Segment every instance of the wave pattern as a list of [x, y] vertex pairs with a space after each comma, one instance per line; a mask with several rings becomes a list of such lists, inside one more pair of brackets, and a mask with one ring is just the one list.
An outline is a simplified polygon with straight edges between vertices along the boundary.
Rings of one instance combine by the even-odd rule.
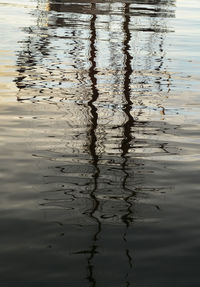
[[[24, 243], [20, 250], [30, 255], [40, 267], [28, 268], [24, 275], [26, 283], [31, 278], [37, 286], [66, 286], [66, 282], [71, 286], [97, 286], [104, 282], [109, 286], [130, 286], [139, 279], [139, 286], [147, 286], [147, 280], [143, 283], [143, 270], [135, 280], [135, 258], [140, 269], [144, 270], [150, 279], [149, 286], [169, 286], [170, 275], [166, 273], [166, 263], [174, 272], [173, 265], [179, 266], [181, 255], [191, 253], [190, 247], [183, 249], [184, 242], [191, 240], [183, 231], [188, 223], [186, 216], [180, 216], [179, 211], [184, 204], [184, 196], [189, 196], [187, 209], [190, 209], [190, 195], [186, 192], [182, 193], [182, 189], [197, 188], [198, 157], [197, 153], [199, 145], [198, 134], [199, 123], [197, 103], [199, 80], [197, 64], [190, 74], [181, 65], [190, 65], [187, 59], [175, 49], [171, 55], [168, 49], [173, 39], [175, 10], [175, 1], [169, 0], [106, 1], [55, 1], [39, 0], [26, 4], [10, 1], [6, 6], [11, 7], [29, 9], [32, 22], [21, 30], [22, 36], [16, 52], [17, 61], [13, 74], [17, 101], [11, 113], [5, 108], [2, 113], [2, 137], [6, 138], [6, 131], [9, 130], [8, 145], [4, 147], [5, 152], [2, 156], [7, 164], [5, 174], [11, 179], [9, 184], [11, 191], [15, 182], [20, 182], [23, 188], [5, 195], [5, 201], [13, 212], [8, 215], [4, 209], [5, 222], [12, 225], [16, 220], [21, 229], [27, 230], [26, 238], [31, 242], [31, 248]], [[152, 262], [156, 262], [162, 272], [158, 275]], [[16, 166], [15, 170], [9, 175], [9, 166]], [[15, 255], [19, 258], [19, 250], [14, 245]], [[31, 217], [29, 227], [25, 219], [27, 215]], [[16, 236], [19, 247], [24, 241]], [[18, 269], [16, 258], [11, 265]], [[186, 89], [190, 89], [190, 103], [187, 94]], [[172, 260], [175, 248], [178, 255]], [[35, 254], [43, 254], [38, 261]], [[173, 221], [171, 213], [175, 216], [177, 221]], [[185, 163], [189, 163], [191, 167], [187, 169]], [[190, 245], [196, 247], [198, 243], [194, 242]], [[165, 255], [169, 261], [161, 260]], [[162, 273], [166, 279], [163, 284]], [[27, 156], [26, 150], [32, 151]], [[5, 191], [8, 183], [4, 183]], [[24, 270], [24, 262], [20, 266]], [[33, 232], [31, 226], [37, 231]], [[20, 114], [16, 120], [16, 114]]]
[[96, 2], [91, 4], [87, 2], [75, 3], [59, 1], [55, 2], [39, 2], [37, 11], [38, 25], [29, 27], [27, 39], [22, 43], [23, 49], [19, 52], [17, 62], [19, 75], [15, 81], [19, 91], [17, 97], [18, 101], [23, 103], [28, 102], [39, 104], [52, 104], [61, 110], [65, 110], [65, 114], [55, 130], [60, 132], [64, 128], [64, 136], [59, 136], [61, 145], [53, 143], [57, 135], [52, 138], [52, 146], [48, 146], [46, 141], [37, 147], [40, 151], [35, 157], [50, 158], [48, 174], [44, 174], [44, 182], [60, 192], [45, 192], [41, 206], [51, 208], [63, 208], [69, 210], [72, 219], [79, 215], [80, 219], [87, 220], [81, 215], [86, 214], [92, 221], [103, 222], [124, 222], [127, 226], [134, 218], [133, 206], [138, 194], [145, 193], [149, 190], [163, 189], [161, 185], [149, 187], [145, 181], [146, 175], [154, 172], [148, 167], [148, 158], [152, 156], [159, 156], [179, 153], [178, 149], [164, 139], [173, 136], [178, 126], [160, 120], [165, 114], [164, 102], [170, 93], [172, 77], [167, 70], [165, 56], [165, 39], [170, 29], [168, 25], [169, 18], [174, 17], [173, 1], [138, 1], [134, 3], [124, 2]]

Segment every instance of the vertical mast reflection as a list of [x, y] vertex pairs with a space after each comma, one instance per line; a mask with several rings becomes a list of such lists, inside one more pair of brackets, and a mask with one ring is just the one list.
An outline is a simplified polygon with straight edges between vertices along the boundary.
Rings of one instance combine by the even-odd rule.
[[133, 138], [132, 134], [131, 133], [131, 129], [134, 125], [134, 120], [131, 114], [132, 104], [132, 102], [130, 98], [130, 77], [133, 71], [132, 67], [131, 66], [131, 61], [132, 57], [129, 52], [130, 48], [130, 44], [129, 44], [131, 37], [129, 29], [130, 18], [129, 13], [129, 8], [130, 4], [126, 2], [124, 11], [125, 15], [124, 18], [125, 18], [123, 27], [124, 33], [124, 53], [125, 57], [124, 68], [125, 71], [124, 76], [124, 89], [123, 87], [124, 97], [126, 102], [123, 106], [123, 108], [125, 115], [127, 119], [123, 126], [123, 135], [124, 137], [121, 143], [121, 148], [122, 152], [121, 156], [123, 160], [122, 164], [121, 164], [124, 175], [122, 183], [122, 187], [124, 191], [128, 191], [130, 194], [125, 199], [129, 206], [128, 210], [128, 214], [124, 215], [122, 219], [128, 227], [131, 220], [130, 215], [132, 213], [131, 209], [132, 205], [129, 201], [130, 198], [135, 194], [134, 191], [133, 191], [126, 187], [127, 180], [129, 176], [129, 174], [127, 170], [128, 153], [131, 146], [131, 142]]
[[91, 12], [92, 14], [90, 24], [91, 37], [90, 38], [90, 56], [89, 60], [90, 64], [89, 75], [91, 82], [92, 95], [91, 99], [88, 103], [91, 113], [91, 127], [89, 133], [90, 138], [89, 151], [91, 155], [92, 159], [92, 164], [94, 168], [93, 178], [94, 180], [94, 184], [91, 192], [90, 193], [90, 197], [93, 205], [90, 211], [89, 210], [89, 215], [96, 224], [96, 230], [94, 234], [92, 239], [92, 243], [90, 251], [90, 255], [87, 260], [88, 262], [88, 276], [87, 278], [91, 285], [92, 286], [96, 286], [96, 281], [94, 275], [94, 257], [97, 252], [97, 244], [98, 236], [101, 231], [101, 223], [99, 219], [94, 215], [98, 209], [99, 205], [99, 201], [96, 195], [96, 193], [98, 186], [98, 179], [100, 174], [100, 170], [98, 166], [99, 157], [96, 151], [96, 147], [97, 139], [96, 133], [98, 122], [98, 114], [97, 109], [94, 104], [96, 100], [97, 100], [99, 96], [99, 92], [97, 88], [97, 84], [96, 73], [97, 75], [96, 66], [96, 60], [95, 62], [96, 54], [95, 42], [96, 40], [96, 30], [95, 25], [97, 17], [95, 14], [96, 4], [92, 2], [91, 7]]
[[[122, 182], [122, 187], [124, 192], [128, 192], [128, 194], [124, 199], [127, 205], [127, 213], [122, 216], [121, 218], [125, 225], [126, 229], [123, 235], [123, 239], [126, 243], [128, 239], [126, 239], [129, 226], [132, 220], [131, 216], [133, 212], [132, 209], [132, 205], [131, 198], [135, 195], [134, 191], [127, 188], [127, 180], [129, 176], [127, 169], [128, 155], [127, 155], [131, 146], [131, 142], [133, 138], [131, 133], [131, 129], [134, 124], [134, 120], [131, 114], [132, 104], [133, 104], [130, 98], [130, 91], [131, 93], [130, 82], [131, 82], [130, 78], [133, 71], [131, 64], [132, 57], [129, 52], [130, 48], [130, 43], [131, 35], [129, 30], [130, 16], [129, 17], [130, 4], [125, 2], [124, 13], [124, 21], [123, 25], [124, 37], [123, 50], [125, 58], [124, 65], [124, 86], [123, 91], [124, 93], [125, 103], [123, 107], [124, 112], [127, 119], [123, 126], [123, 139], [121, 143], [121, 148], [122, 152], [121, 156], [123, 160], [121, 165], [124, 176]], [[130, 285], [129, 278], [129, 272], [132, 268], [132, 258], [130, 254], [129, 249], [126, 244], [125, 253], [129, 264], [129, 269], [125, 276], [126, 287]]]

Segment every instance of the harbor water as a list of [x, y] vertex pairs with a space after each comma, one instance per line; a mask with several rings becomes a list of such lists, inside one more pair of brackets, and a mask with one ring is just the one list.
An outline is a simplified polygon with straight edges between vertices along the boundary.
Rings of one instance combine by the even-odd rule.
[[159, 286], [200, 287], [199, 263], [200, 259], [200, 66], [200, 0], [105, 0], [0, 0], [0, 163], [0, 274], [0, 286], [39, 287], [86, 287], [121, 286], [148, 287]]

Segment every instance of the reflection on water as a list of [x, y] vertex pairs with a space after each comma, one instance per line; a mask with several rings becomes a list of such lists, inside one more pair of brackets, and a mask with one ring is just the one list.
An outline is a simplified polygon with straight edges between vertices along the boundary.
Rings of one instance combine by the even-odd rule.
[[[169, 30], [167, 23], [169, 18], [174, 16], [173, 4], [168, 2], [148, 2], [148, 7], [145, 2], [129, 3], [115, 3], [69, 4], [63, 1], [54, 3], [38, 3], [38, 7], [44, 9], [38, 11], [38, 18], [46, 18], [38, 21], [39, 25], [29, 28], [27, 38], [23, 43], [23, 48], [18, 56], [18, 69], [19, 75], [16, 79], [16, 84], [19, 89], [17, 96], [18, 102], [48, 103], [56, 105], [58, 109], [65, 110], [64, 146], [63, 148], [57, 145], [52, 148], [46, 146], [45, 150], [49, 152], [52, 161], [60, 161], [59, 157], [67, 157], [66, 162], [55, 167], [52, 175], [45, 175], [45, 180], [55, 184], [62, 182], [61, 173], [76, 199], [83, 196], [91, 202], [93, 207], [92, 211], [87, 212], [88, 204], [84, 213], [88, 214], [100, 224], [99, 219], [113, 222], [122, 220], [127, 226], [134, 218], [128, 218], [127, 213], [132, 213], [131, 208], [137, 189], [141, 190], [145, 183], [142, 172], [146, 163], [143, 156], [159, 155], [168, 152], [165, 142], [158, 138], [164, 133], [172, 134], [177, 125], [170, 125], [157, 119], [157, 114], [164, 116], [165, 112], [162, 104], [170, 90], [170, 75], [164, 66], [164, 40]], [[52, 205], [56, 202], [47, 200], [46, 205]], [[76, 213], [77, 205], [74, 201], [74, 208]], [[85, 9], [85, 14], [81, 9]]]
[[[12, 106], [3, 110], [2, 118], [8, 120], [1, 125], [4, 138], [8, 138], [5, 130], [10, 130], [10, 139], [1, 156], [5, 161], [3, 189], [9, 191], [8, 195], [3, 195], [6, 208], [2, 209], [2, 226], [17, 226], [18, 231], [7, 232], [10, 242], [2, 241], [6, 251], [1, 252], [5, 260], [3, 283], [10, 281], [6, 286], [11, 286], [16, 279], [20, 281], [20, 286], [67, 286], [95, 286], [99, 285], [118, 286], [131, 286], [137, 282], [140, 286], [154, 286], [155, 282], [167, 286], [172, 283], [169, 274], [180, 262], [180, 254], [188, 254], [191, 250], [185, 250], [179, 242], [188, 242], [189, 238], [176, 227], [188, 225], [186, 217], [179, 218], [178, 205], [186, 193], [185, 186], [197, 179], [197, 163], [193, 161], [191, 173], [183, 169], [181, 160], [191, 163], [191, 157], [196, 148], [195, 136], [183, 124], [184, 110], [175, 106], [179, 83], [188, 77], [174, 70], [167, 52], [174, 30], [171, 20], [175, 17], [175, 1], [165, 0], [147, 0], [111, 2], [95, 1], [39, 1], [30, 3], [31, 10], [28, 15], [35, 22], [23, 26], [23, 34], [18, 43], [16, 65], [14, 75], [16, 103]], [[174, 276], [179, 280], [176, 286], [183, 286], [179, 268]], [[7, 177], [12, 166], [16, 167], [9, 180]], [[19, 3], [11, 2], [12, 9], [17, 9]], [[14, 273], [13, 280], [6, 277], [9, 272]], [[191, 135], [193, 139], [188, 143], [187, 138]], [[14, 148], [13, 157], [8, 156]], [[26, 274], [19, 275], [22, 270]], [[14, 244], [11, 237], [15, 238]]]

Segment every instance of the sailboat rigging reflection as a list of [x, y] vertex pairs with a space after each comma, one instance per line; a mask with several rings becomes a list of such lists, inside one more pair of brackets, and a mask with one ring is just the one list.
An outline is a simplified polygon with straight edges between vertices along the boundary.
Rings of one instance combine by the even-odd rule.
[[[164, 153], [168, 152], [165, 142], [151, 143], [152, 130], [156, 135], [162, 134], [165, 128], [164, 124], [154, 127], [155, 122], [149, 120], [152, 111], [150, 105], [154, 105], [157, 109], [162, 107], [162, 117], [166, 114], [162, 103], [164, 94], [170, 93], [170, 76], [166, 73], [164, 78], [162, 72], [164, 64], [164, 39], [167, 32], [166, 17], [171, 16], [169, 1], [134, 1], [134, 3], [87, 3], [83, 5], [59, 0], [48, 2], [46, 14], [47, 19], [38, 21], [44, 25], [31, 28], [30, 34], [24, 42], [24, 50], [19, 53], [18, 59], [19, 75], [16, 79], [16, 84], [19, 89], [18, 100], [22, 102], [27, 101], [49, 103], [57, 105], [60, 110], [65, 112], [65, 122], [61, 128], [64, 135], [60, 140], [66, 144], [61, 152], [54, 147], [45, 173], [51, 170], [52, 174], [45, 175], [45, 185], [53, 183], [58, 191], [65, 192], [66, 197], [59, 201], [56, 197], [50, 200], [50, 191], [45, 193], [47, 203], [42, 207], [49, 206], [63, 208], [63, 214], [75, 224], [78, 217], [87, 228], [87, 224], [93, 226], [93, 232], [89, 232], [90, 242], [87, 249], [73, 251], [73, 256], [86, 255], [87, 280], [89, 285], [93, 287], [97, 285], [97, 258], [101, 256], [105, 234], [104, 228], [109, 224], [124, 226], [116, 240], [123, 241], [123, 255], [126, 261], [126, 266], [121, 272], [124, 286], [131, 286], [131, 275], [133, 268], [133, 258], [128, 236], [134, 221], [134, 205], [138, 192], [146, 184], [143, 174], [145, 167], [145, 154], [151, 153], [151, 149], [156, 148]], [[144, 17], [145, 21], [144, 27], [139, 21], [140, 17]], [[157, 21], [157, 17], [162, 19], [163, 24]], [[151, 4], [150, 8], [146, 8], [145, 3]], [[70, 210], [65, 214], [66, 207]], [[37, 1], [40, 8], [41, 1]]]
[[[96, 58], [96, 47], [95, 49], [96, 33], [95, 24], [97, 16], [94, 13], [91, 17], [90, 24], [91, 37], [90, 38], [90, 54], [89, 63], [90, 61], [89, 76], [91, 81], [92, 97], [88, 103], [89, 108], [90, 106], [91, 120], [91, 127], [89, 133], [90, 141], [89, 147], [89, 151], [91, 155], [91, 162], [94, 168], [93, 178], [94, 182], [94, 186], [90, 192], [90, 196], [92, 204], [92, 207], [88, 214], [92, 218], [96, 224], [96, 230], [92, 238], [92, 243], [90, 251], [90, 255], [87, 260], [88, 264], [88, 274], [87, 278], [91, 285], [92, 286], [96, 286], [96, 282], [94, 272], [94, 257], [97, 252], [97, 247], [98, 236], [101, 232], [102, 226], [101, 222], [95, 214], [99, 207], [100, 203], [97, 196], [96, 197], [96, 192], [98, 192], [98, 180], [100, 172], [98, 165], [99, 158], [96, 149], [97, 140], [96, 131], [98, 123], [98, 113], [97, 109], [94, 104], [97, 100], [99, 96], [99, 91], [98, 93], [96, 74], [97, 74], [95, 58]], [[96, 6], [93, 2], [91, 5], [91, 11], [95, 10]]]

